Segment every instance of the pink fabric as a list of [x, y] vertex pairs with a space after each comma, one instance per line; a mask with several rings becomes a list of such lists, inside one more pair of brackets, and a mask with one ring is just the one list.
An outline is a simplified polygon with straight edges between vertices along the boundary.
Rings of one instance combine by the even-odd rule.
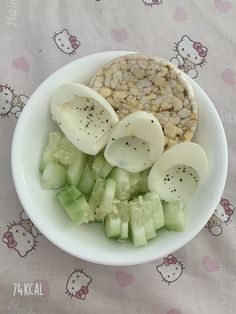
[[[236, 267], [236, 225], [235, 210], [236, 198], [235, 194], [236, 172], [236, 102], [236, 41], [235, 37], [236, 19], [236, 8], [234, 0], [178, 0], [81, 0], [27, 1], [5, 0], [1, 2], [0, 19], [0, 58], [1, 62], [0, 81], [0, 197], [0, 314], [52, 314], [77, 313], [90, 314], [94, 313], [133, 314], [197, 314], [201, 313], [234, 314], [236, 306], [235, 289]], [[16, 195], [10, 169], [10, 155], [12, 136], [16, 123], [28, 99], [42, 81], [62, 66], [78, 58], [94, 53], [109, 50], [130, 50], [159, 55], [169, 60], [200, 84], [211, 98], [219, 114], [225, 129], [229, 150], [229, 172], [224, 192], [214, 214], [204, 228], [189, 244], [163, 259], [142, 265], [130, 267], [108, 267], [94, 264], [78, 259], [63, 252], [52, 244], [30, 223]]]

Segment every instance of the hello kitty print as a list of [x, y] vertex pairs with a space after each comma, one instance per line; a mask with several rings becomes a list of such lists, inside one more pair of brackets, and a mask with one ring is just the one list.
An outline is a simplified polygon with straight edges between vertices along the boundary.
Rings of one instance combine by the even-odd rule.
[[26, 211], [22, 211], [20, 214], [20, 221], [16, 223], [14, 220], [10, 225], [9, 224], [7, 230], [4, 234], [2, 238], [2, 241], [6, 244], [9, 249], [13, 249], [14, 250], [18, 253], [20, 257], [24, 257], [30, 252], [33, 250], [36, 250], [37, 244], [38, 243], [37, 238], [40, 234], [29, 218], [25, 212]]
[[3, 118], [8, 118], [12, 116], [13, 116], [18, 119], [24, 107], [28, 100], [28, 96], [22, 94], [18, 96], [14, 92], [14, 91], [9, 85], [5, 84], [0, 84], [0, 117]]
[[157, 272], [159, 273], [161, 277], [163, 282], [167, 283], [168, 285], [174, 282], [182, 275], [183, 271], [185, 268], [182, 261], [178, 261], [176, 257], [170, 254], [165, 258], [163, 260], [162, 264], [158, 265], [156, 268]]
[[225, 225], [227, 226], [231, 221], [231, 216], [233, 215], [235, 208], [229, 201], [228, 199], [221, 198], [221, 200], [217, 207], [215, 211], [208, 222], [205, 227], [207, 228], [212, 235], [216, 236], [220, 236], [223, 232], [223, 226]]
[[208, 51], [208, 49], [199, 42], [193, 41], [189, 36], [185, 35], [184, 35], [179, 42], [178, 41], [175, 45], [176, 56], [172, 57], [170, 61], [180, 69], [194, 79], [198, 76], [198, 71], [199, 67], [201, 67], [207, 63], [206, 59]]
[[81, 269], [75, 269], [70, 275], [66, 283], [66, 294], [72, 298], [74, 297], [80, 300], [85, 300], [89, 292], [89, 285], [91, 284], [92, 280], [92, 278], [88, 275]]
[[144, 4], [145, 6], [152, 7], [152, 6], [162, 4], [162, 0], [141, 0]]
[[71, 56], [76, 53], [76, 51], [79, 47], [80, 46], [80, 42], [77, 38], [76, 36], [71, 35], [67, 29], [63, 29], [61, 32], [55, 33], [54, 33], [53, 37], [52, 37], [56, 45], [62, 52]]

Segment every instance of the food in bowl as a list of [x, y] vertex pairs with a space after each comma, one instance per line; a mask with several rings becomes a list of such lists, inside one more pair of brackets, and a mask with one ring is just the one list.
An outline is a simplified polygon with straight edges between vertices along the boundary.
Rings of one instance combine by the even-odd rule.
[[182, 71], [166, 60], [162, 58], [137, 54], [131, 54], [114, 59], [106, 64], [98, 70], [90, 82], [89, 86], [101, 94], [112, 106], [120, 119], [132, 112], [143, 110], [151, 112], [158, 120], [162, 125], [165, 137], [165, 147], [168, 148], [182, 141], [190, 141], [194, 134], [197, 122], [197, 105], [196, 100], [191, 83], [187, 81]]
[[185, 230], [181, 232], [174, 232], [168, 231], [164, 228], [159, 229], [157, 237], [149, 241], [147, 245], [136, 248], [128, 241], [122, 244], [115, 240], [107, 240], [102, 231], [102, 225], [97, 223], [83, 224], [78, 227], [69, 217], [55, 196], [57, 191], [41, 189], [38, 168], [43, 151], [46, 145], [48, 134], [52, 131], [58, 131], [56, 123], [52, 121], [50, 113], [50, 100], [52, 92], [59, 86], [69, 82], [74, 82], [87, 85], [98, 69], [108, 62], [120, 56], [135, 53], [126, 51], [109, 51], [89, 55], [71, 62], [54, 73], [43, 82], [32, 95], [26, 105], [16, 126], [12, 143], [11, 164], [14, 183], [20, 201], [32, 222], [49, 241], [62, 250], [78, 258], [95, 263], [114, 266], [135, 265], [156, 260], [164, 257], [183, 247], [199, 233], [212, 215], [222, 195], [227, 173], [227, 144], [223, 127], [214, 105], [202, 88], [190, 78], [186, 77], [193, 87], [198, 106], [198, 114], [197, 127], [192, 141], [201, 145], [207, 153], [209, 167], [206, 180], [199, 185], [197, 189], [185, 203]]
[[[87, 223], [95, 221], [104, 223], [105, 234], [109, 238], [116, 238], [122, 242], [127, 241], [130, 237], [134, 246], [146, 245], [148, 240], [156, 237], [156, 230], [164, 227], [172, 231], [183, 231], [185, 226], [185, 202], [197, 188], [199, 183], [205, 178], [208, 168], [208, 161], [204, 149], [198, 144], [189, 142], [195, 130], [197, 121], [196, 116], [197, 109], [196, 103], [190, 83], [186, 83], [179, 71], [162, 59], [145, 57], [141, 55], [135, 55], [115, 60], [110, 67], [117, 70], [117, 62], [124, 67], [124, 62], [128, 63], [129, 70], [139, 74], [136, 78], [136, 95], [132, 90], [134, 82], [130, 81], [121, 86], [131, 88], [129, 98], [119, 99], [122, 104], [126, 103], [132, 112], [124, 115], [111, 104], [105, 98], [89, 87], [75, 83], [68, 83], [58, 87], [53, 93], [51, 100], [51, 112], [62, 132], [50, 132], [49, 137], [49, 142], [43, 154], [40, 167], [41, 174], [41, 187], [48, 189], [61, 189], [57, 194], [57, 198], [72, 220], [78, 224]], [[142, 110], [138, 107], [133, 110], [133, 100], [138, 101], [144, 96], [148, 99], [147, 91], [140, 87], [137, 93], [140, 82], [145, 79], [153, 82], [151, 91], [162, 102], [152, 110], [151, 103]], [[189, 114], [178, 120], [180, 124], [174, 125], [161, 125], [158, 120], [163, 114], [166, 109], [170, 119], [179, 115], [184, 111]], [[113, 82], [113, 96], [117, 95], [116, 86]], [[142, 78], [140, 72], [140, 63], [142, 67]], [[146, 72], [143, 68], [144, 63], [147, 67]], [[97, 81], [95, 76], [92, 82]], [[174, 78], [177, 85], [173, 83]], [[123, 82], [118, 80], [119, 84]]]

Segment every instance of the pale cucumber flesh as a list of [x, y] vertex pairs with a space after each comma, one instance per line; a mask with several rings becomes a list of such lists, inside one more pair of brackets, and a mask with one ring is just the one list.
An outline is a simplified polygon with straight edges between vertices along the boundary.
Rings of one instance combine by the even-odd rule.
[[183, 231], [185, 228], [185, 217], [183, 201], [179, 200], [175, 200], [177, 201], [164, 202], [163, 204], [165, 220], [165, 226], [168, 230], [173, 231], [178, 231], [176, 232]]
[[56, 162], [50, 161], [51, 162], [47, 162], [45, 166], [40, 180], [41, 186], [42, 188], [47, 189], [57, 189], [63, 187], [66, 183], [66, 172], [64, 168], [64, 167], [57, 163]]

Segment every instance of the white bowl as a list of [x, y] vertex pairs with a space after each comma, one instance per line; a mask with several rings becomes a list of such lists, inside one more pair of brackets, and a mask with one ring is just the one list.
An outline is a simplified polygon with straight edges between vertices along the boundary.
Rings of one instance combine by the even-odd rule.
[[41, 189], [39, 181], [39, 166], [41, 155], [47, 141], [49, 131], [55, 129], [56, 125], [51, 119], [49, 102], [52, 91], [61, 84], [67, 82], [75, 82], [87, 84], [98, 68], [112, 59], [128, 53], [124, 51], [114, 51], [95, 54], [79, 59], [59, 69], [41, 84], [30, 98], [21, 115], [16, 127], [13, 139], [11, 157], [13, 177], [17, 193], [22, 204], [29, 217], [39, 230], [55, 245], [72, 255], [91, 262], [108, 265], [133, 265], [152, 261], [163, 257], [182, 247], [197, 235], [207, 222], [213, 213], [221, 197], [226, 179], [228, 159], [226, 138], [222, 124], [214, 106], [206, 94], [197, 83], [188, 78], [192, 83], [197, 97], [199, 108], [199, 120], [194, 141], [202, 145], [206, 152], [209, 160], [209, 172], [208, 179], [198, 190], [187, 204], [187, 221], [185, 231], [177, 233], [162, 230], [154, 240], [149, 241], [147, 246], [136, 248], [129, 243], [120, 243], [116, 241], [105, 239], [101, 224], [93, 224], [77, 226], [73, 224], [63, 209], [59, 206], [55, 197], [55, 191], [48, 191]]

